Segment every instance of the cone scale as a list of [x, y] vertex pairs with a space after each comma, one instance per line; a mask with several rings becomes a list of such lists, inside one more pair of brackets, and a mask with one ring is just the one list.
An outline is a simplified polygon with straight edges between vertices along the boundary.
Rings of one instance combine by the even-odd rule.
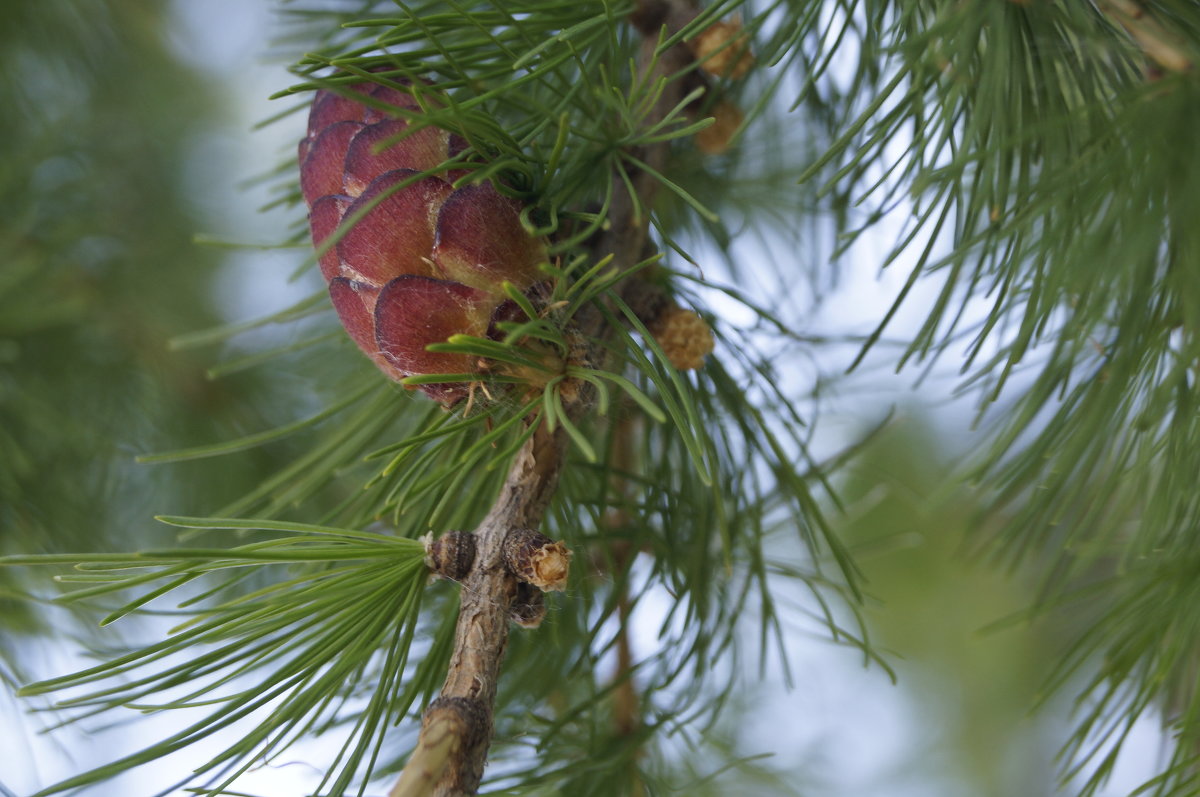
[[[542, 277], [538, 267], [546, 260], [545, 240], [530, 235], [519, 222], [522, 204], [499, 193], [489, 181], [455, 188], [451, 183], [466, 172], [427, 175], [466, 147], [461, 138], [434, 126], [420, 126], [398, 112], [420, 113], [421, 106], [409, 91], [380, 84], [363, 82], [339, 92], [317, 91], [310, 112], [307, 136], [299, 144], [300, 184], [308, 209], [313, 242], [319, 249], [332, 234], [340, 237], [320, 256], [320, 270], [328, 285], [331, 301], [347, 333], [380, 370], [396, 381], [412, 375], [477, 372], [479, 363], [468, 355], [429, 352], [425, 348], [457, 334], [487, 336], [497, 320], [511, 317], [513, 303], [504, 295], [504, 281], [526, 292]], [[467, 383], [421, 385], [422, 391], [448, 407], [468, 396]]]

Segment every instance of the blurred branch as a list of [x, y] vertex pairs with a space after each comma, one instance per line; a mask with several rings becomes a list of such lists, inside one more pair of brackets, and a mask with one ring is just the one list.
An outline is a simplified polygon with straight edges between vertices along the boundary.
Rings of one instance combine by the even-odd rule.
[[1160, 67], [1169, 72], [1185, 72], [1194, 68], [1194, 60], [1186, 50], [1183, 41], [1168, 30], [1136, 0], [1096, 0], [1098, 9], [1109, 18], [1121, 26], [1138, 44], [1149, 58]]

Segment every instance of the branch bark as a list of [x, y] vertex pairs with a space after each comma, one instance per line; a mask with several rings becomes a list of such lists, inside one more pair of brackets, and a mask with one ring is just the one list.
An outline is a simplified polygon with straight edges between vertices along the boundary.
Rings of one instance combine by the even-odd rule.
[[543, 424], [518, 453], [495, 505], [475, 531], [476, 548], [473, 566], [462, 582], [460, 611], [448, 674], [439, 698], [426, 711], [417, 748], [389, 797], [412, 797], [419, 795], [463, 795], [475, 793], [482, 776], [491, 737], [493, 710], [500, 665], [506, 648], [510, 610], [518, 593], [518, 582], [504, 562], [504, 542], [512, 530], [537, 527], [555, 489], [565, 453], [565, 439], [561, 429], [549, 434]]
[[[553, 434], [542, 424], [519, 452], [493, 507], [475, 531], [476, 547], [473, 565], [462, 583], [454, 649], [441, 694], [426, 711], [416, 749], [388, 797], [453, 797], [475, 794], [481, 780], [491, 738], [498, 677], [507, 642], [510, 618], [522, 586], [504, 561], [505, 539], [516, 529], [537, 529], [556, 487], [568, 444], [560, 426]], [[683, 44], [654, 60], [661, 25], [674, 33], [698, 13], [692, 0], [643, 0], [631, 21], [645, 36], [638, 61], [643, 71], [653, 69], [652, 79], [684, 70], [693, 58]], [[596, 255], [613, 254], [616, 267], [627, 269], [644, 259], [649, 243], [649, 219], [634, 212], [637, 207], [630, 196], [618, 191], [609, 212], [610, 226], [590, 244]], [[659, 120], [680, 101], [687, 89], [677, 80], [668, 85], [647, 123]], [[633, 175], [634, 189], [643, 207], [649, 207], [658, 183], [646, 173]], [[668, 152], [662, 143], [635, 154], [645, 162], [660, 169]], [[581, 321], [585, 335], [594, 338], [605, 334], [599, 312]], [[636, 309], [636, 287], [622, 289]], [[589, 402], [584, 399], [573, 408], [573, 414], [585, 412]]]

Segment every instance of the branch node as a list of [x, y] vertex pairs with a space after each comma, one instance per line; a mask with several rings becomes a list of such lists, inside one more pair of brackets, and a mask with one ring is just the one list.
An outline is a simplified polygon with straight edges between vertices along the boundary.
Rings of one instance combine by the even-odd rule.
[[514, 528], [506, 535], [502, 548], [503, 560], [510, 572], [520, 581], [531, 585], [543, 591], [560, 591], [565, 589], [572, 553], [562, 542], [554, 542], [536, 530], [525, 528]]
[[[423, 725], [416, 747], [398, 782], [389, 793], [389, 797], [425, 797], [444, 784], [454, 789], [463, 787], [458, 781], [462, 769], [460, 760], [471, 748], [490, 736], [490, 717], [488, 709], [477, 699], [458, 697], [439, 697], [431, 703], [424, 716]], [[443, 782], [443, 775], [450, 779]]]

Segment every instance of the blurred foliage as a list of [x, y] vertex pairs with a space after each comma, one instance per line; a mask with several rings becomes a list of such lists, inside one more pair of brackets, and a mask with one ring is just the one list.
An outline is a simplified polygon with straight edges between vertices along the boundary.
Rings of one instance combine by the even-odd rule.
[[[263, 459], [168, 471], [133, 465], [138, 452], [229, 433], [230, 428], [258, 422], [258, 405], [270, 391], [261, 375], [218, 384], [206, 380], [199, 358], [167, 350], [169, 337], [220, 321], [211, 284], [219, 261], [215, 251], [197, 247], [191, 239], [199, 224], [182, 175], [198, 133], [218, 107], [202, 79], [175, 61], [162, 34], [166, 3], [107, 0], [82, 4], [67, 0], [3, 4], [0, 12], [0, 148], [0, 191], [6, 210], [0, 226], [0, 436], [0, 552], [17, 553], [109, 549], [146, 536], [154, 510], [203, 506], [256, 473]], [[36, 629], [23, 605], [5, 599], [0, 606], [0, 630]], [[20, 570], [0, 571], [0, 589], [13, 589]], [[15, 654], [13, 638], [0, 635], [0, 652]]]
[[[1011, 575], [968, 554], [963, 542], [979, 531], [980, 499], [956, 478], [940, 434], [917, 413], [903, 412], [847, 466], [841, 497], [846, 505], [843, 533], [856, 552], [872, 598], [865, 613], [875, 639], [897, 671], [900, 688], [920, 719], [906, 743], [905, 772], [886, 773], [890, 776], [950, 783], [937, 793], [959, 797], [1001, 797], [1055, 793], [1054, 753], [1064, 742], [1053, 714], [1036, 716], [1030, 714], [1059, 651], [1059, 630], [1049, 622], [985, 631], [989, 626], [1027, 608], [1034, 589], [1028, 578]], [[987, 525], [1003, 524], [1002, 517], [989, 517]]]

